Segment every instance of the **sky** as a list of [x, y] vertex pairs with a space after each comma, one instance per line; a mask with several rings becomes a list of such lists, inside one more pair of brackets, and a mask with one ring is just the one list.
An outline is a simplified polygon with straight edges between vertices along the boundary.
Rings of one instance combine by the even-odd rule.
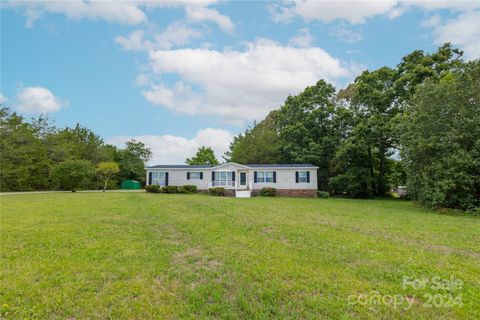
[[431, 52], [446, 41], [463, 50], [465, 59], [470, 60], [480, 58], [480, 1], [281, 1], [89, 1], [0, 1], [1, 27], [0, 103], [29, 118], [46, 113], [58, 127], [73, 126], [78, 123], [91, 129], [107, 142], [121, 147], [129, 138], [143, 141], [153, 152], [152, 164], [180, 164], [193, 155], [199, 146], [211, 146], [220, 160], [234, 136], [256, 121], [261, 121], [269, 111], [279, 108], [288, 96], [297, 94], [321, 78], [342, 89], [365, 69], [371, 70], [384, 66], [394, 67], [404, 55], [418, 49]]

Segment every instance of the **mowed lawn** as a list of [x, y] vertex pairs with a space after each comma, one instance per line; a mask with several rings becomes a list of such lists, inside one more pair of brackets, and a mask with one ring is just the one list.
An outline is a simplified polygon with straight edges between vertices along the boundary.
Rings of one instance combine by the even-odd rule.
[[[480, 219], [475, 217], [443, 215], [417, 208], [410, 202], [395, 200], [303, 199], [293, 198], [259, 198], [243, 199], [210, 197], [206, 195], [176, 195], [114, 192], [108, 193], [77, 193], [10, 195], [1, 196], [1, 276], [0, 307], [3, 319], [200, 319], [205, 318], [254, 319], [299, 318], [322, 319], [480, 319]], [[414, 278], [460, 279], [464, 285], [452, 291], [402, 286], [403, 276]], [[368, 297], [373, 295], [403, 297], [412, 303], [409, 309], [406, 303], [395, 305], [386, 297], [382, 303], [363, 303], [355, 297]], [[447, 307], [437, 302], [450, 294], [461, 298], [462, 306]], [[428, 296], [440, 294], [435, 307]]]

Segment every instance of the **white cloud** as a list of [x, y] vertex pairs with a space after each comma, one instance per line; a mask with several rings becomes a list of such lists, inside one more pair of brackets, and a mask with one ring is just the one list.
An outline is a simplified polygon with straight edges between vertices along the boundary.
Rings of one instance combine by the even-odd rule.
[[188, 27], [181, 23], [176, 22], [167, 27], [164, 31], [160, 33], [155, 36], [155, 42], [158, 46], [158, 48], [165, 49], [169, 49], [175, 46], [182, 46], [187, 44], [193, 39], [201, 37], [201, 33], [194, 29]]
[[295, 18], [296, 14], [292, 8], [290, 7], [286, 7], [279, 4], [274, 3], [268, 5], [267, 8], [270, 14], [271, 19], [275, 22], [278, 23], [288, 23]]
[[136, 30], [125, 36], [117, 36], [114, 41], [121, 46], [124, 50], [129, 51], [134, 51], [151, 50], [153, 47], [153, 43], [150, 41], [144, 39], [144, 30]]
[[20, 89], [20, 90], [16, 97], [17, 101], [15, 108], [19, 111], [26, 113], [46, 113], [59, 111], [63, 107], [67, 105], [67, 103], [61, 99], [55, 96], [49, 89], [41, 87], [25, 87]]
[[435, 27], [439, 26], [441, 22], [441, 17], [438, 15], [434, 15], [430, 17], [421, 22], [421, 26], [424, 27], [428, 28]]
[[133, 139], [144, 142], [153, 152], [153, 156], [150, 162], [152, 164], [183, 164], [186, 158], [191, 157], [195, 154], [198, 148], [202, 146], [212, 147], [218, 160], [222, 161], [222, 156], [228, 149], [230, 143], [233, 139], [233, 135], [228, 131], [220, 129], [208, 128], [197, 131], [195, 138], [189, 139], [181, 136], [165, 135], [151, 135], [129, 136], [118, 136], [107, 140], [108, 143], [122, 147], [126, 141]]
[[77, 1], [21, 1], [7, 3], [11, 7], [25, 7], [26, 25], [28, 27], [32, 27], [34, 22], [40, 18], [43, 13], [49, 13], [62, 14], [66, 15], [69, 19], [76, 20], [86, 19], [101, 20], [118, 23], [132, 25], [146, 22], [147, 18], [145, 14], [139, 7], [140, 3], [121, 1], [116, 2], [110, 1], [85, 1], [79, 0]]
[[138, 74], [134, 82], [134, 85], [141, 87], [149, 85], [151, 81], [150, 82], [150, 77], [146, 74]]
[[24, 13], [25, 18], [26, 16], [25, 27], [30, 28], [32, 28], [35, 22], [36, 21], [41, 18], [41, 14], [42, 15], [40, 11], [29, 9], [27, 9]]
[[0, 104], [4, 104], [8, 99], [1, 93], [0, 94]]
[[156, 49], [170, 49], [173, 47], [183, 46], [188, 44], [193, 39], [200, 38], [201, 34], [199, 31], [189, 27], [180, 22], [175, 22], [170, 25], [163, 31], [154, 35], [152, 40], [146, 39], [144, 30], [136, 30], [125, 36], [117, 36], [114, 41], [119, 44], [125, 51], [148, 51]]
[[63, 14], [70, 19], [77, 21], [83, 19], [104, 20], [110, 22], [131, 25], [146, 23], [148, 20], [145, 10], [153, 10], [183, 6], [185, 10], [187, 20], [194, 23], [198, 23], [211, 21], [218, 25], [221, 29], [227, 32], [232, 32], [234, 28], [234, 24], [228, 16], [221, 14], [218, 10], [208, 7], [216, 2], [215, 0], [211, 1], [193, 1], [183, 0], [173, 1], [169, 0], [141, 1], [99, 1], [72, 0], [68, 1], [13, 1], [3, 4], [2, 2], [2, 7], [6, 8], [17, 7], [25, 9], [24, 14], [26, 18], [25, 26], [32, 27], [35, 22], [42, 17], [44, 13]]
[[343, 22], [340, 22], [340, 23], [330, 29], [330, 35], [331, 35], [337, 38], [341, 41], [352, 44], [360, 41], [364, 38], [363, 37], [362, 33], [353, 30], [348, 28]]
[[450, 42], [464, 51], [466, 59], [478, 59], [480, 56], [480, 11], [473, 11], [464, 13], [453, 19], [442, 22], [440, 18], [435, 18], [435, 16], [424, 22], [424, 26], [431, 27], [433, 28], [433, 34], [435, 43], [442, 44], [446, 42]]
[[193, 1], [185, 7], [186, 11], [187, 19], [192, 22], [198, 22], [211, 21], [215, 23], [223, 30], [227, 32], [232, 32], [234, 29], [234, 25], [229, 17], [221, 14], [215, 9], [208, 8], [202, 5], [196, 5]]
[[340, 1], [324, 0], [295, 0], [292, 2], [287, 2], [284, 6], [276, 5], [269, 7], [273, 22], [290, 22], [295, 16], [299, 16], [307, 22], [317, 20], [328, 23], [337, 20], [343, 20], [353, 24], [363, 23], [368, 19], [380, 15], [386, 16], [392, 19], [401, 15], [412, 8], [417, 7], [428, 11], [444, 9], [448, 9], [461, 12], [475, 9], [480, 7], [480, 1], [457, 1], [439, 0], [435, 1], [429, 0], [419, 0], [415, 1], [407, 0], [385, 0], [381, 1], [357, 0]]
[[290, 39], [289, 42], [290, 43], [295, 46], [302, 47], [310, 47], [314, 39], [312, 35], [310, 33], [309, 28], [304, 28], [302, 29], [301, 29], [298, 35]]
[[352, 79], [355, 75], [353, 66], [333, 57], [322, 49], [317, 47], [307, 48], [284, 47], [272, 41], [260, 39], [247, 44], [244, 51], [227, 50], [221, 51], [202, 49], [159, 50], [150, 53], [150, 62], [153, 73], [157, 76], [165, 74], [177, 74], [182, 80], [171, 86], [161, 83], [154, 84], [143, 92], [146, 99], [153, 104], [165, 107], [182, 114], [199, 115], [216, 115], [234, 124], [241, 125], [248, 121], [261, 119], [271, 110], [279, 107], [289, 94], [297, 94], [307, 86], [312, 85], [321, 79], [338, 84]]
[[314, 20], [319, 20], [326, 23], [336, 20], [345, 20], [353, 24], [358, 23], [363, 23], [368, 18], [381, 14], [387, 13], [395, 7], [398, 1], [394, 0], [372, 1], [357, 0], [346, 1], [294, 0], [293, 5], [282, 8], [277, 8], [276, 13], [274, 10], [272, 17], [274, 21], [279, 21], [291, 19], [295, 15], [301, 16], [307, 23]]
[[448, 0], [404, 0], [399, 2], [400, 6], [404, 6], [413, 7], [415, 6], [425, 10], [431, 11], [436, 10], [447, 9], [456, 11], [461, 12], [473, 10], [480, 7], [480, 1], [462, 0], [458, 0], [454, 1]]

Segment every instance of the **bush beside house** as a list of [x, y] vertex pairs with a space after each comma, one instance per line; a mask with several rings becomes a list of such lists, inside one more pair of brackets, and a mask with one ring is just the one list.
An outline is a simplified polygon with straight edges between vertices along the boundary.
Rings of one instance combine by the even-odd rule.
[[146, 192], [155, 193], [162, 193], [177, 194], [175, 193], [184, 194], [188, 194], [197, 193], [197, 188], [195, 185], [173, 186], [167, 186], [161, 187], [158, 185], [149, 185], [145, 187], [146, 191]]
[[330, 194], [328, 192], [324, 191], [317, 191], [317, 195], [319, 198], [323, 198], [325, 199], [330, 197]]
[[178, 192], [181, 193], [185, 193], [189, 194], [193, 193], [197, 193], [197, 186], [193, 185], [186, 185], [178, 187]]
[[225, 196], [226, 192], [225, 193], [225, 188], [221, 187], [212, 187], [214, 188], [209, 188], [208, 193], [213, 196]]
[[159, 185], [149, 185], [145, 187], [146, 191], [146, 192], [153, 193], [161, 193], [161, 189]]
[[269, 187], [265, 187], [261, 189], [260, 195], [263, 196], [268, 197], [272, 197], [276, 196], [277, 191], [276, 188]]

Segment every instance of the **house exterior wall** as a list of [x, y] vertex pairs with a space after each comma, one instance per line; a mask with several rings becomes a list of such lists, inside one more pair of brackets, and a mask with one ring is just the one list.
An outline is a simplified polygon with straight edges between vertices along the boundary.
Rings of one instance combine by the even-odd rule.
[[[168, 184], [177, 186], [188, 185], [196, 185], [198, 190], [207, 190], [212, 184], [211, 177], [213, 171], [217, 172], [226, 171], [232, 171], [236, 172], [235, 180], [237, 184], [237, 189], [241, 189], [238, 186], [240, 179], [239, 172], [243, 171], [247, 172], [247, 186], [252, 188], [252, 192], [254, 195], [259, 193], [262, 188], [267, 187], [271, 187], [277, 189], [277, 195], [294, 196], [316, 196], [317, 186], [317, 168], [304, 168], [300, 167], [296, 168], [270, 168], [272, 167], [262, 168], [248, 167], [235, 164], [226, 164], [212, 168], [158, 168], [147, 168], [147, 185], [148, 181], [149, 172], [169, 172]], [[276, 171], [276, 183], [268, 183], [254, 182], [254, 171]], [[310, 182], [303, 182], [296, 183], [295, 171], [306, 171], [310, 172]], [[187, 172], [203, 172], [203, 179], [187, 179]]]
[[[165, 168], [167, 169], [147, 169], [147, 185], [148, 183], [148, 172], [155, 172], [153, 171], [162, 172], [168, 172], [169, 177], [168, 180], [168, 184], [177, 186], [190, 185], [195, 185], [198, 190], [208, 190], [208, 184], [211, 179], [211, 175], [210, 170], [200, 169], [171, 169]], [[197, 179], [187, 179], [187, 172], [203, 172], [203, 180]]]
[[[249, 173], [249, 177], [253, 184], [253, 190], [260, 189], [266, 187], [270, 187], [278, 189], [312, 189], [317, 190], [318, 183], [317, 182], [317, 170], [315, 169], [290, 168], [288, 169], [261, 168], [257, 169], [251, 169]], [[254, 171], [276, 171], [276, 183], [254, 183]], [[310, 183], [296, 183], [295, 172], [298, 171], [310, 171]]]

